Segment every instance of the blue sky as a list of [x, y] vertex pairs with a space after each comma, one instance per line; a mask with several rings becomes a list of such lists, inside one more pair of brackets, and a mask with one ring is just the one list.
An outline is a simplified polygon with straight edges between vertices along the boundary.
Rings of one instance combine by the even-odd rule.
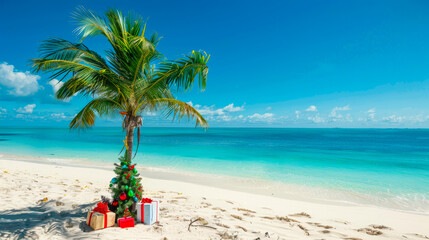
[[[108, 7], [115, 7], [124, 11], [133, 11], [147, 19], [149, 33], [157, 32], [163, 37], [158, 48], [170, 59], [179, 58], [193, 50], [203, 50], [211, 54], [207, 90], [203, 93], [195, 91], [179, 96], [182, 101], [190, 102], [203, 113], [212, 127], [405, 127], [414, 128], [429, 127], [429, 17], [427, 13], [429, 2], [425, 1], [201, 1], [2, 1], [0, 19], [0, 113], [0, 126], [67, 126], [70, 120], [89, 100], [77, 96], [66, 102], [59, 102], [53, 98], [55, 87], [45, 74], [32, 74], [28, 64], [29, 59], [37, 57], [39, 43], [51, 36], [76, 41], [71, 14], [80, 5], [102, 14]], [[180, 126], [162, 118], [155, 113], [146, 113], [145, 126]], [[109, 45], [102, 39], [97, 38], [86, 41], [87, 46], [101, 52]], [[98, 126], [119, 126], [121, 119], [107, 119], [96, 122]], [[181, 124], [188, 127], [194, 124]]]

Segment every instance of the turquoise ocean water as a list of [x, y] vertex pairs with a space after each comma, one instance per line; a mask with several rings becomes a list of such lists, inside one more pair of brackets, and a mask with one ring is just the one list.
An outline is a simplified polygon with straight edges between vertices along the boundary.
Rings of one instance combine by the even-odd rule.
[[[309, 187], [313, 189], [328, 189], [345, 193], [341, 197], [349, 195], [355, 198], [339, 197], [339, 200], [361, 199], [374, 200], [380, 205], [393, 203], [399, 209], [429, 213], [429, 130], [415, 129], [302, 129], [211, 128], [207, 131], [191, 128], [143, 128], [139, 153], [134, 160], [141, 165], [155, 167], [167, 167], [172, 169], [233, 176], [264, 180], [270, 182]], [[110, 163], [115, 162], [123, 145], [124, 134], [120, 128], [96, 128], [82, 132], [67, 129], [45, 128], [0, 128], [0, 153], [6, 154], [27, 155], [49, 158], [75, 159]]]

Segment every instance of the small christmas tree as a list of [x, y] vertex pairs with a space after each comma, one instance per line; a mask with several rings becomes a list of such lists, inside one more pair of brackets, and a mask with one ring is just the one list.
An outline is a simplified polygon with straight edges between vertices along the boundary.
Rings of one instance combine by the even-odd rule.
[[115, 163], [115, 167], [114, 172], [118, 175], [111, 180], [110, 189], [112, 192], [113, 200], [112, 205], [115, 206], [116, 210], [110, 209], [115, 212], [118, 217], [123, 217], [127, 209], [132, 209], [131, 216], [135, 217], [135, 203], [142, 199], [142, 187], [140, 183], [141, 179], [134, 165], [131, 164], [131, 160], [127, 156], [128, 151], [126, 151], [124, 155], [119, 158], [121, 164]]

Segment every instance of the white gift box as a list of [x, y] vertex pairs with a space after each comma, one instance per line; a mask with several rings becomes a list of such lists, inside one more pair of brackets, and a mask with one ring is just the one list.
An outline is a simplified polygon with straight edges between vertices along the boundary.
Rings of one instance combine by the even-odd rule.
[[152, 202], [150, 203], [145, 203], [143, 202], [137, 203], [137, 222], [142, 223], [146, 225], [151, 225], [154, 223], [159, 221], [159, 201], [157, 200], [152, 200]]

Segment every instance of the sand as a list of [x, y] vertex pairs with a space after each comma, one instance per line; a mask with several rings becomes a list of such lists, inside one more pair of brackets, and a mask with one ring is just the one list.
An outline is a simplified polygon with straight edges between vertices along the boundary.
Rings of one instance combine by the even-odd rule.
[[145, 177], [145, 169], [140, 169], [143, 176], [142, 184], [145, 190], [145, 196], [160, 199], [160, 222], [152, 226], [138, 224], [133, 228], [123, 229], [115, 227], [94, 231], [85, 224], [86, 213], [95, 206], [101, 195], [110, 196], [108, 189], [109, 180], [114, 176], [112, 168], [89, 166], [67, 166], [52, 162], [34, 162], [18, 160], [0, 159], [0, 193], [2, 200], [0, 207], [0, 239], [184, 239], [366, 239], [429, 239], [429, 215], [402, 212], [378, 207], [338, 204], [329, 204], [282, 198], [219, 188], [205, 185], [200, 181], [193, 183], [186, 182], [179, 179], [158, 179], [151, 177]]

